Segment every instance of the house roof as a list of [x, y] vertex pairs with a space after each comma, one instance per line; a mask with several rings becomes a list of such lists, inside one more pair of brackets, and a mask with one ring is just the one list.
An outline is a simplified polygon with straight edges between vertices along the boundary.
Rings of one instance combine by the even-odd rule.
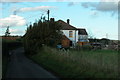
[[77, 31], [78, 29], [78, 34], [81, 35], [88, 35], [86, 31], [86, 29], [84, 29], [78, 28]]
[[62, 28], [61, 26], [62, 30], [76, 30], [78, 29], [73, 26], [61, 20], [56, 21], [62, 26]]
[[81, 35], [88, 35], [86, 31], [86, 29], [82, 28], [77, 28], [61, 20], [56, 21], [61, 25], [61, 29], [64, 30], [78, 30], [78, 34]]

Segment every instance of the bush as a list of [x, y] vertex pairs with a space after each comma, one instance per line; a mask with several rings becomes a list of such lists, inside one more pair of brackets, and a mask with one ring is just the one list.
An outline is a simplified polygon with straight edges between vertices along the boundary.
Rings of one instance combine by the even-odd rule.
[[82, 48], [84, 50], [91, 50], [92, 48], [92, 46], [90, 45], [83, 45]]
[[82, 45], [77, 45], [76, 48], [76, 50], [88, 50], [88, 51], [92, 49], [92, 46], [90, 45], [86, 45], [80, 46]]

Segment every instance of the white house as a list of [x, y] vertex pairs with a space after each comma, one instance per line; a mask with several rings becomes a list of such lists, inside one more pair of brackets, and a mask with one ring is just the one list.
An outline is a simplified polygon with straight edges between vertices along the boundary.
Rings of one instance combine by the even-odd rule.
[[[75, 46], [76, 43], [79, 43], [80, 45], [83, 45], [85, 42], [88, 42], [88, 35], [85, 29], [82, 29], [82, 28], [77, 28], [71, 25], [70, 25], [70, 20], [69, 19], [67, 19], [67, 22], [65, 22], [61, 20], [58, 20], [58, 22], [61, 25], [61, 30], [63, 32], [63, 34], [65, 37], [64, 37], [64, 40], [62, 41], [62, 45], [66, 44], [66, 45], [64, 46], [69, 47], [69, 46]], [[68, 39], [65, 39], [65, 38], [68, 38]], [[67, 43], [67, 44], [66, 43]]]

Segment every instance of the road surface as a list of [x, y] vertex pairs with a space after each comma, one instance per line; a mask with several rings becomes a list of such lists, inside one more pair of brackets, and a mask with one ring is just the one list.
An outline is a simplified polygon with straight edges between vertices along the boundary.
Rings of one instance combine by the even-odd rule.
[[11, 59], [8, 65], [7, 73], [6, 74], [6, 78], [31, 78], [32, 79], [33, 77], [33, 80], [36, 78], [41, 80], [43, 78], [47, 78], [48, 80], [48, 78], [52, 79], [50, 78], [57, 80], [59, 79], [53, 75], [49, 72], [44, 69], [37, 64], [35, 63], [31, 60], [26, 57], [25, 57], [24, 53], [24, 49], [23, 48], [19, 48], [17, 49], [12, 52]]

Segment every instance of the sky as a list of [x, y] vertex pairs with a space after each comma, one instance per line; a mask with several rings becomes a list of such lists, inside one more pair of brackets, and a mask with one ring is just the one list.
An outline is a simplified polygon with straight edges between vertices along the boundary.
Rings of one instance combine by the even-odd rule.
[[11, 35], [24, 35], [28, 25], [29, 25], [37, 21], [42, 17], [40, 16], [45, 16], [47, 19], [47, 11], [49, 8], [50, 12], [50, 18], [55, 18], [56, 21], [61, 19], [62, 20], [66, 22], [68, 18], [69, 20], [70, 18], [70, 25], [71, 25], [77, 28], [85, 28], [87, 31], [90, 37], [102, 39], [100, 38], [106, 38], [116, 40], [118, 40], [118, 4], [118, 0], [97, 0], [90, 2], [89, 0], [87, 1], [69, 1], [61, 0], [51, 1], [43, 0], [34, 2], [28, 1], [30, 2], [16, 2], [16, 0], [11, 1], [9, 0], [5, 0], [7, 1], [1, 0], [4, 1], [0, 3], [0, 11], [3, 13], [0, 13], [0, 35], [4, 35], [8, 25], [10, 30]]

